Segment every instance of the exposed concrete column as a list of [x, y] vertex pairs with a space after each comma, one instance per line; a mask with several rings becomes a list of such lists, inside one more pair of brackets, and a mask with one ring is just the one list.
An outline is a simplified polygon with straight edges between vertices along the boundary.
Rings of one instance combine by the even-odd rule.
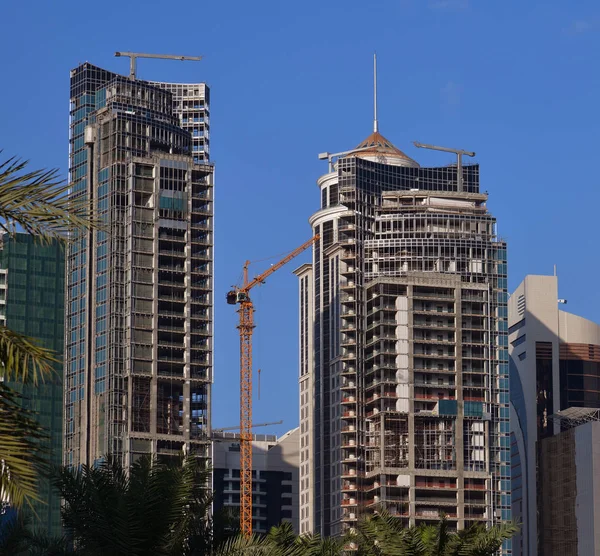
[[460, 285], [454, 289], [455, 295], [455, 363], [456, 367], [455, 372], [456, 385], [457, 411], [455, 437], [456, 465], [457, 473], [457, 505], [458, 529], [464, 528], [464, 436], [463, 432], [464, 428], [464, 402], [463, 385], [462, 362], [462, 332], [463, 328], [462, 319], [462, 304], [461, 300], [462, 292]]
[[408, 426], [409, 448], [409, 460], [408, 471], [410, 475], [409, 504], [410, 525], [415, 525], [415, 513], [416, 509], [415, 500], [416, 497], [415, 492], [415, 430], [414, 405], [414, 361], [413, 352], [414, 348], [413, 309], [413, 285], [407, 285], [407, 310], [409, 334], [408, 349], [409, 385], [409, 403]]

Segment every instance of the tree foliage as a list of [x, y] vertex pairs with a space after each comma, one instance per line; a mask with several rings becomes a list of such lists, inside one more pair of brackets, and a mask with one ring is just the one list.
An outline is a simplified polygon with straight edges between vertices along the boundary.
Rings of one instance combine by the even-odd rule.
[[[0, 230], [12, 234], [20, 230], [29, 233], [41, 241], [66, 240], [75, 232], [89, 230], [96, 225], [86, 199], [74, 200], [68, 198], [68, 185], [59, 179], [57, 170], [41, 170], [27, 171], [27, 162], [13, 157], [0, 162]], [[0, 500], [18, 508], [37, 499], [36, 495], [39, 466], [43, 459], [43, 454], [39, 448], [44, 435], [37, 424], [33, 413], [21, 410], [19, 395], [4, 384], [0, 392]], [[37, 341], [4, 326], [0, 326], [0, 380], [24, 383], [48, 379], [53, 370], [52, 365], [58, 362], [56, 354], [40, 345]]]

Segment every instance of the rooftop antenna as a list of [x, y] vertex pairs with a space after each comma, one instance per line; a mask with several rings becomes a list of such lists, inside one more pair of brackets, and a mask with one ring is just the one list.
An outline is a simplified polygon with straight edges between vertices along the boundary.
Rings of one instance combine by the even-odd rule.
[[377, 107], [377, 62], [376, 53], [374, 53], [373, 60], [374, 85], [374, 121], [373, 130], [376, 134], [378, 131]]

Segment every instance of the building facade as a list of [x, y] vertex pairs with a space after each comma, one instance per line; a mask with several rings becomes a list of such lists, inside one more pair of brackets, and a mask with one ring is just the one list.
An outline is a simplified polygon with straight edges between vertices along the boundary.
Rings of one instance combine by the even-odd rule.
[[[313, 262], [298, 269], [300, 301], [300, 531], [336, 535], [355, 526], [360, 517], [382, 506], [407, 524], [429, 522], [445, 512], [453, 527], [462, 528], [477, 521], [491, 524], [510, 519], [509, 414], [508, 386], [506, 246], [496, 235], [496, 221], [486, 208], [488, 196], [479, 190], [479, 165], [463, 166], [459, 176], [456, 165], [424, 169], [375, 131], [352, 152], [342, 157], [318, 181], [322, 207], [309, 219], [314, 233], [321, 234], [313, 249]], [[510, 555], [510, 541], [503, 552]]]
[[[17, 233], [13, 235], [3, 234], [0, 239], [0, 323], [15, 331], [37, 340], [42, 346], [53, 351], [58, 359], [62, 359], [64, 344], [64, 325], [65, 259], [64, 246], [59, 242], [44, 243], [28, 234]], [[50, 437], [44, 447], [48, 451], [48, 462], [56, 467], [62, 464], [63, 398], [61, 364], [55, 364], [56, 373], [35, 385], [9, 382], [9, 386], [21, 394], [24, 407], [36, 413], [38, 422]], [[40, 500], [32, 502], [32, 511], [25, 507], [34, 529], [61, 536], [60, 497], [54, 490], [48, 478], [40, 477], [38, 481], [38, 492]]]
[[[252, 532], [257, 533], [267, 533], [271, 527], [280, 525], [283, 521], [292, 523], [295, 533], [299, 531], [298, 485], [299, 429], [294, 429], [278, 438], [274, 435], [253, 435], [252, 448], [253, 454], [252, 487], [253, 491], [252, 510]], [[238, 433], [215, 433], [213, 447], [213, 484], [214, 496], [213, 509], [216, 515], [227, 509], [231, 514], [239, 516], [240, 502], [240, 446]]]
[[[518, 555], [587, 554], [587, 542], [578, 549], [579, 527], [575, 513], [569, 511], [571, 497], [582, 495], [575, 486], [580, 484], [579, 469], [583, 469], [580, 453], [585, 444], [580, 438], [589, 432], [577, 430], [553, 436], [571, 427], [568, 418], [569, 413], [581, 409], [589, 413], [600, 408], [600, 325], [559, 309], [557, 277], [529, 275], [516, 289], [509, 299], [509, 347], [511, 382], [511, 460], [513, 476], [513, 517], [522, 524], [520, 533], [513, 539], [514, 553]], [[565, 473], [562, 477], [564, 490], [548, 490], [550, 483], [549, 478], [560, 468]], [[559, 494], [563, 497], [560, 506], [547, 504], [550, 499], [555, 503]], [[564, 452], [565, 462], [558, 462], [557, 451]], [[564, 521], [558, 524], [554, 515], [559, 510]], [[571, 444], [581, 449], [576, 453], [568, 454]], [[578, 512], [594, 511], [581, 505]], [[569, 480], [573, 481], [571, 487], [564, 485]], [[575, 552], [566, 552], [567, 547]]]
[[124, 77], [86, 63], [71, 71], [70, 114], [70, 198], [89, 201], [103, 225], [90, 232], [76, 235], [67, 252], [67, 313], [66, 317], [64, 461], [65, 465], [93, 464], [111, 454], [127, 466], [145, 453], [167, 458], [185, 451], [207, 459], [210, 454], [210, 408], [212, 375], [213, 247], [213, 167], [210, 163], [207, 136], [209, 109], [209, 88], [202, 84], [151, 83]]
[[[545, 438], [541, 441], [540, 493], [539, 498], [542, 508], [540, 526], [541, 536], [539, 554], [546, 556], [583, 556], [600, 554], [600, 416], [598, 411], [573, 412], [572, 408], [562, 412], [559, 422], [566, 430], [553, 436]], [[577, 422], [581, 423], [573, 426]]]

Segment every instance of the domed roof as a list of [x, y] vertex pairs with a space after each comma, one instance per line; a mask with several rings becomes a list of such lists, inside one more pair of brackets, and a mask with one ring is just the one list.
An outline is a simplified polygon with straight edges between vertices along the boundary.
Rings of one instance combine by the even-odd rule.
[[349, 156], [355, 156], [391, 165], [414, 167], [419, 167], [419, 164], [397, 148], [377, 131], [375, 131], [356, 147], [356, 151], [349, 152]]

